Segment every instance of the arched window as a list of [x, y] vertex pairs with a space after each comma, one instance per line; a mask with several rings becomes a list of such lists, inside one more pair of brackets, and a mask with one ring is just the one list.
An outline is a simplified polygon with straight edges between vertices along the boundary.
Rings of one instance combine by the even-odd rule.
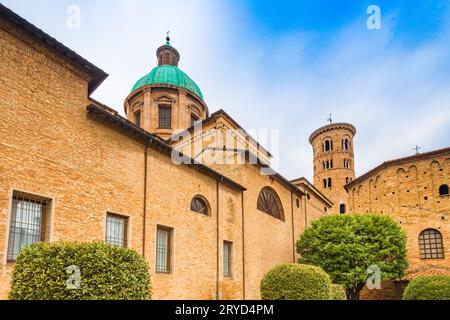
[[197, 212], [203, 215], [208, 215], [209, 213], [209, 207], [206, 201], [202, 197], [198, 196], [197, 196], [193, 198], [191, 202], [190, 209], [192, 211]]
[[442, 235], [438, 230], [434, 229], [427, 229], [422, 232], [419, 236], [419, 246], [421, 259], [444, 259], [444, 249]]
[[328, 152], [333, 150], [333, 144], [332, 140], [328, 140], [330, 139], [326, 140], [325, 139], [323, 146], [324, 152]]
[[276, 218], [284, 221], [284, 215], [282, 205], [280, 200], [277, 194], [273, 189], [269, 187], [264, 187], [261, 191], [259, 195], [257, 205], [257, 209], [270, 215]]
[[346, 205], [345, 204], [341, 204], [340, 207], [340, 214], [345, 214], [346, 212]]
[[439, 195], [442, 196], [448, 196], [449, 194], [449, 189], [448, 185], [444, 185], [446, 184], [442, 185], [441, 185], [439, 189]]
[[342, 149], [345, 150], [349, 150], [350, 144], [350, 143], [349, 139], [343, 139], [342, 142]]

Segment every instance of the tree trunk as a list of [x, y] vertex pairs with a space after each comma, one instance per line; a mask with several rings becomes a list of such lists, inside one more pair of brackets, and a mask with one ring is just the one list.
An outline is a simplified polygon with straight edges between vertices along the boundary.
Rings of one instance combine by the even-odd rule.
[[361, 284], [354, 287], [352, 288], [347, 291], [347, 296], [348, 300], [360, 300], [360, 294], [362, 290], [365, 286], [365, 284]]

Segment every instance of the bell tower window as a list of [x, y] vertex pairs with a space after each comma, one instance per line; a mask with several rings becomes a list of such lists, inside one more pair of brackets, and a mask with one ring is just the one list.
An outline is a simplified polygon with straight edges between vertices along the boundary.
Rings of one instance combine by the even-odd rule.
[[329, 139], [327, 140], [325, 140], [323, 144], [323, 151], [325, 152], [329, 152], [333, 150], [333, 141]]

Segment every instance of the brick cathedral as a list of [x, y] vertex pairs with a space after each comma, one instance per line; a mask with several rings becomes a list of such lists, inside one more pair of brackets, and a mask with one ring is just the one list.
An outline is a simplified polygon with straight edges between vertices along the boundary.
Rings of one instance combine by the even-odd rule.
[[[354, 148], [355, 126], [344, 123], [329, 124], [315, 131], [309, 138], [314, 152], [314, 184], [303, 178], [290, 180], [271, 169], [272, 155], [222, 109], [211, 113], [199, 86], [179, 68], [180, 54], [172, 45], [169, 39], [156, 51], [158, 66], [137, 81], [124, 101], [125, 118], [114, 109], [90, 97], [107, 77], [105, 72], [5, 7], [0, 4], [0, 156], [0, 298], [6, 298], [15, 260], [22, 247], [35, 242], [76, 241], [102, 241], [134, 249], [144, 256], [150, 265], [155, 299], [259, 299], [259, 285], [263, 275], [278, 264], [297, 262], [295, 244], [306, 227], [324, 215], [375, 212], [392, 216], [407, 232], [410, 269], [409, 279], [417, 274], [446, 272], [450, 266], [446, 244], [449, 240], [450, 197], [448, 187], [450, 178], [450, 148], [387, 162], [356, 179], [354, 168]], [[226, 160], [226, 164], [207, 160], [212, 158]]]

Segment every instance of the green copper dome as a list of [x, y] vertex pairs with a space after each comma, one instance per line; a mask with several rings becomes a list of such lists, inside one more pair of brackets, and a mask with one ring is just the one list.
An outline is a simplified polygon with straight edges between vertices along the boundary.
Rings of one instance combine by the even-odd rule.
[[148, 74], [139, 80], [133, 87], [132, 92], [146, 85], [161, 84], [166, 84], [173, 85], [184, 88], [193, 93], [199, 97], [203, 100], [204, 98], [202, 92], [198, 86], [187, 74], [180, 70], [177, 66], [169, 65], [161, 65], [156, 67]]

